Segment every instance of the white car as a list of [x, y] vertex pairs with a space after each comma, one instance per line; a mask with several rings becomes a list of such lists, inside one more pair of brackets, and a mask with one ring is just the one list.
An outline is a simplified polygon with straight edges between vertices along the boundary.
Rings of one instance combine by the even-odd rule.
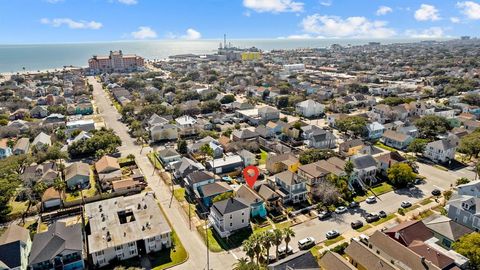
[[288, 244], [288, 248], [285, 246], [281, 246], [278, 250], [279, 257], [285, 256], [287, 254], [292, 254], [293, 252], [293, 248], [289, 245]]
[[366, 200], [367, 203], [372, 204], [370, 203], [375, 203], [377, 201], [375, 196], [369, 196]]
[[300, 250], [307, 249], [315, 245], [315, 239], [312, 237], [307, 237], [298, 241], [298, 246]]
[[340, 206], [341, 207], [337, 207], [335, 210], [335, 213], [340, 214], [341, 214], [347, 211], [347, 208], [344, 206]]
[[326, 234], [326, 238], [328, 239], [332, 239], [338, 237], [340, 235], [339, 231], [335, 230], [330, 230], [332, 231], [328, 231]]

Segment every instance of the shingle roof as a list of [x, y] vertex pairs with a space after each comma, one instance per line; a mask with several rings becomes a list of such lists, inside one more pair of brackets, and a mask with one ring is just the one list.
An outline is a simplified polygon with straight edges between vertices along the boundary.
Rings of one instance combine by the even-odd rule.
[[[20, 269], [22, 259], [21, 258], [22, 254], [21, 253], [21, 242], [17, 241], [15, 242], [8, 243], [6, 244], [0, 245], [0, 269], [13, 269], [19, 267]], [[1, 266], [4, 265], [6, 266]]]
[[413, 220], [411, 221], [407, 221], [399, 224], [383, 232], [391, 236], [393, 233], [394, 237], [398, 236], [407, 246], [411, 244], [415, 240], [425, 241], [429, 239], [434, 236], [433, 235], [424, 224], [424, 223], [420, 221]]
[[325, 270], [355, 270], [357, 269], [344, 258], [337, 253], [330, 251], [326, 251], [328, 252], [324, 254], [320, 260], [320, 266]]
[[370, 167], [377, 166], [377, 163], [375, 159], [370, 155], [364, 155], [362, 156], [358, 156], [354, 158], [351, 160], [355, 167], [355, 168], [360, 169], [364, 169]]
[[386, 138], [399, 142], [403, 142], [407, 140], [410, 136], [407, 135], [402, 133], [391, 130], [388, 130], [383, 133], [383, 137]]
[[250, 205], [255, 203], [262, 202], [263, 200], [257, 193], [250, 188], [245, 185], [239, 185], [241, 186], [237, 189], [236, 190], [235, 194], [237, 198], [241, 199], [243, 202]]
[[446, 237], [451, 240], [456, 241], [464, 235], [472, 233], [474, 231], [469, 228], [456, 222], [445, 216], [441, 215], [434, 219], [425, 223], [426, 226], [431, 230]]
[[291, 270], [289, 269], [307, 270], [320, 269], [317, 260], [310, 251], [302, 251], [295, 254], [289, 256], [283, 259], [267, 266], [269, 270]]
[[415, 240], [407, 247], [416, 253], [440, 268], [443, 269], [453, 265], [455, 261], [451, 258], [425, 244], [424, 242]]
[[90, 167], [88, 164], [81, 162], [75, 162], [66, 168], [65, 173], [65, 180], [67, 181], [72, 178], [78, 175], [85, 176], [89, 176], [90, 174]]
[[211, 179], [214, 179], [214, 177], [208, 173], [204, 171], [195, 171], [187, 175], [187, 179], [188, 179], [190, 185], [201, 182]]
[[14, 224], [11, 224], [4, 232], [0, 237], [0, 245], [2, 245], [18, 241], [21, 241], [25, 243], [30, 239], [29, 230]]
[[65, 250], [82, 252], [83, 242], [81, 224], [77, 224], [70, 226], [66, 226], [66, 224], [62, 222], [56, 222], [50, 226], [47, 232], [42, 233], [38, 233], [34, 236], [29, 261], [30, 265], [39, 263], [44, 261], [51, 260], [56, 256]]
[[213, 203], [213, 207], [220, 213], [223, 215], [241, 210], [245, 209], [249, 209], [249, 206], [239, 200], [235, 198], [231, 198], [224, 200]]
[[381, 257], [374, 253], [373, 249], [370, 249], [365, 245], [357, 241], [352, 239], [352, 240], [348, 246], [345, 250], [345, 253], [356, 262], [361, 265], [366, 269], [385, 270], [395, 270], [399, 268], [397, 268]]
[[120, 169], [120, 166], [117, 159], [116, 158], [105, 155], [99, 160], [95, 163], [95, 167], [97, 172], [101, 173], [102, 172], [109, 167], [115, 168], [116, 169]]
[[215, 183], [210, 183], [199, 187], [204, 197], [209, 197], [215, 195], [221, 194], [233, 190], [227, 183], [223, 182], [213, 182]]

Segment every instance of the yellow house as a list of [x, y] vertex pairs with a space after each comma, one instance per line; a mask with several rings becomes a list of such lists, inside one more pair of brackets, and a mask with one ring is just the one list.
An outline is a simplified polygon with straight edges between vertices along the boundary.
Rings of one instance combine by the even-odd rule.
[[241, 60], [244, 61], [248, 61], [257, 60], [261, 59], [262, 56], [260, 52], [242, 52], [241, 55]]
[[269, 155], [266, 162], [266, 168], [270, 173], [275, 174], [284, 171], [288, 170], [294, 173], [297, 172], [298, 168], [300, 165], [300, 163], [297, 157], [290, 153], [286, 153], [288, 154], [273, 155]]
[[365, 145], [363, 141], [359, 139], [355, 139], [353, 140], [347, 141], [340, 144], [339, 146], [339, 150], [340, 154], [344, 157], [347, 157], [355, 155], [362, 149]]

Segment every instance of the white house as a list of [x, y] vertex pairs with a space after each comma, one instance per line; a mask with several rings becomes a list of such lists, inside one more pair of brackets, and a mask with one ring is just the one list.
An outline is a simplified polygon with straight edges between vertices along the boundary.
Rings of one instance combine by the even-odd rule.
[[3, 233], [0, 238], [0, 269], [26, 270], [28, 266], [28, 258], [32, 244], [28, 230], [12, 223], [8, 227]]
[[424, 152], [424, 156], [435, 162], [445, 163], [451, 160], [455, 160], [455, 155], [458, 144], [458, 140], [455, 136], [451, 136], [447, 138], [435, 141], [428, 143], [425, 148]]
[[178, 137], [178, 130], [176, 125], [168, 124], [164, 124], [166, 125], [155, 125], [150, 128], [151, 140], [154, 142], [156, 142], [164, 140], [176, 140]]
[[296, 104], [296, 112], [302, 115], [302, 116], [309, 117], [318, 116], [324, 113], [324, 108], [326, 107], [322, 104], [310, 99], [309, 99], [307, 100], [306, 100]]
[[222, 238], [230, 236], [234, 232], [241, 229], [246, 228], [250, 226], [250, 206], [235, 198], [230, 198], [225, 200], [224, 200], [213, 203], [212, 207], [210, 209], [209, 222], [217, 232]]

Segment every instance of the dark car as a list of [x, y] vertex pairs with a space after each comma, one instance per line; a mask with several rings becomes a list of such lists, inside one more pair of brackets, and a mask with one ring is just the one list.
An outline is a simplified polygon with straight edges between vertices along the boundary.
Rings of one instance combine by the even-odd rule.
[[351, 227], [354, 229], [358, 229], [362, 227], [363, 226], [363, 222], [359, 220], [357, 220], [351, 223]]
[[374, 213], [369, 213], [366, 217], [366, 221], [369, 223], [371, 223], [379, 220], [380, 218], [380, 216], [378, 214]]
[[430, 193], [435, 196], [440, 196], [441, 195], [441, 191], [439, 189], [435, 189]]
[[378, 212], [379, 217], [382, 218], [386, 218], [387, 216], [386, 212], [382, 210]]
[[324, 211], [320, 212], [318, 216], [321, 220], [329, 218], [332, 215], [331, 212], [327, 211]]
[[358, 202], [354, 201], [352, 202], [347, 206], [350, 208], [356, 208], [360, 206]]

